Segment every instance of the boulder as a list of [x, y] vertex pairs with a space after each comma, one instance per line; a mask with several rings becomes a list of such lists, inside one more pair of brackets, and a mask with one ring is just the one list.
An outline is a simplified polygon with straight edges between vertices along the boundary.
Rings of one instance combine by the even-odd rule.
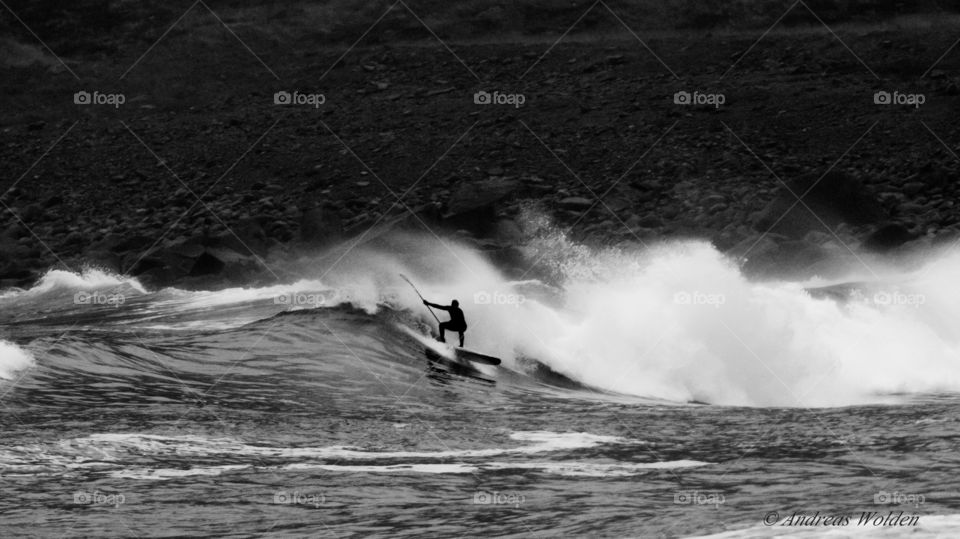
[[461, 182], [458, 188], [453, 191], [447, 203], [446, 211], [442, 216], [443, 224], [452, 228], [465, 230], [476, 236], [485, 236], [493, 232], [497, 221], [496, 216], [498, 203], [515, 192], [519, 185], [517, 181], [503, 178], [492, 178], [487, 180], [478, 182]]
[[183, 257], [192, 259], [198, 257], [204, 252], [205, 248], [203, 238], [198, 236], [187, 239], [180, 239], [169, 245], [165, 250], [165, 254]]
[[[256, 259], [252, 256], [247, 256], [228, 248], [220, 247], [210, 247], [204, 253], [210, 255], [226, 264], [234, 264], [253, 263]], [[198, 260], [204, 255], [202, 255], [196, 260]]]
[[121, 252], [132, 251], [141, 253], [147, 250], [154, 244], [155, 240], [147, 236], [135, 234], [136, 235], [123, 236], [115, 243], [110, 248], [115, 252]]
[[326, 245], [336, 241], [340, 238], [343, 232], [343, 225], [337, 212], [327, 208], [315, 207], [303, 211], [300, 220], [300, 238], [303, 242], [315, 245]]
[[0, 279], [19, 279], [27, 277], [29, 273], [27, 269], [23, 267], [22, 260], [24, 249], [14, 240], [4, 237], [0, 237]]
[[585, 211], [593, 206], [593, 201], [583, 197], [566, 197], [560, 201], [560, 207], [563, 209], [573, 211]]
[[131, 267], [127, 270], [130, 275], [134, 276], [138, 276], [153, 270], [166, 267], [166, 262], [160, 258], [147, 256], [149, 257], [131, 257], [131, 259], [125, 260], [125, 264], [129, 264]]
[[44, 209], [49, 209], [56, 206], [61, 205], [64, 201], [63, 197], [59, 195], [53, 195], [44, 200], [42, 205]]
[[39, 204], [29, 204], [21, 209], [19, 212], [19, 217], [24, 221], [30, 223], [35, 222], [42, 218], [44, 214], [44, 211]]
[[494, 237], [497, 241], [507, 245], [514, 245], [521, 242], [523, 239], [523, 232], [514, 220], [508, 219], [502, 219], [497, 222]]
[[88, 249], [83, 254], [84, 260], [93, 266], [108, 270], [114, 273], [124, 273], [126, 268], [123, 265], [123, 257], [115, 253], [104, 250]]
[[832, 256], [828, 250], [820, 246], [812, 244], [803, 240], [788, 240], [777, 242], [765, 237], [741, 262], [744, 275], [766, 278], [798, 278], [809, 277], [817, 273], [814, 268], [820, 266]]
[[30, 232], [24, 227], [18, 223], [14, 223], [6, 228], [0, 235], [0, 245], [7, 242], [16, 243], [21, 238], [30, 236]]
[[193, 277], [198, 276], [211, 275], [220, 273], [226, 267], [226, 263], [210, 253], [206, 251], [194, 260], [194, 263], [189, 272], [189, 276]]
[[[807, 174], [787, 183], [788, 189], [781, 187], [773, 199], [759, 215], [754, 224], [754, 228], [762, 233], [768, 231], [797, 239], [803, 238], [811, 230], [825, 231], [824, 225], [832, 228], [841, 223], [856, 225], [868, 225], [881, 223], [888, 215], [877, 198], [860, 182], [847, 174], [837, 171], [832, 171], [821, 179], [815, 174]], [[802, 203], [797, 201], [797, 197], [802, 197]]]
[[897, 248], [916, 238], [918, 236], [912, 233], [903, 224], [897, 223], [887, 223], [877, 229], [866, 238], [863, 243], [864, 248], [877, 252], [886, 252]]

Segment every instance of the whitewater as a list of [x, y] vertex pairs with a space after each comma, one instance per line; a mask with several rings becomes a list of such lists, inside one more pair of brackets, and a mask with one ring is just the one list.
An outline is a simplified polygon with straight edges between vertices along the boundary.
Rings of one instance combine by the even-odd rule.
[[[792, 513], [853, 514], [862, 510], [916, 514], [920, 523], [909, 530], [851, 524], [818, 531], [841, 536], [949, 536], [960, 532], [960, 490], [954, 446], [960, 402], [960, 285], [960, 248], [929, 249], [895, 260], [853, 255], [827, 279], [813, 274], [805, 281], [748, 278], [737, 261], [701, 241], [667, 241], [632, 248], [583, 246], [541, 223], [522, 246], [529, 270], [505, 272], [467, 242], [412, 233], [393, 233], [351, 249], [303, 255], [281, 263], [299, 276], [267, 286], [196, 290], [146, 287], [135, 278], [91, 268], [75, 273], [52, 269], [31, 288], [0, 290], [0, 394], [5, 435], [0, 447], [4, 491], [0, 535], [47, 536], [69, 525], [69, 535], [133, 536], [164, 530], [172, 536], [576, 536], [818, 536], [816, 527], [784, 525]], [[400, 274], [408, 275], [431, 302], [459, 300], [468, 320], [467, 346], [504, 362], [463, 372], [426, 360], [435, 321]]]

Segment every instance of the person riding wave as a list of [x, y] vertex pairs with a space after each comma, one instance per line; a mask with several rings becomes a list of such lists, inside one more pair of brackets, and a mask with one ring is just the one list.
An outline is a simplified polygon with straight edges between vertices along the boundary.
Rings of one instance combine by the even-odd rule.
[[460, 347], [462, 348], [464, 344], [464, 333], [467, 328], [463, 312], [459, 307], [459, 300], [453, 299], [450, 306], [435, 304], [423, 300], [424, 305], [449, 312], [450, 320], [439, 324], [439, 329], [440, 335], [438, 340], [445, 343], [445, 331], [448, 330], [458, 332], [459, 336]]

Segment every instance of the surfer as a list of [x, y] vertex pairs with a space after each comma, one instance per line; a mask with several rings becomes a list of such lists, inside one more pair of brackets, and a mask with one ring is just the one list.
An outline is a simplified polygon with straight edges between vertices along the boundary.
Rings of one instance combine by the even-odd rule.
[[452, 300], [451, 305], [447, 306], [431, 303], [423, 299], [424, 305], [446, 311], [450, 314], [450, 321], [439, 323], [439, 331], [440, 333], [439, 342], [445, 342], [444, 334], [446, 330], [458, 332], [459, 336], [460, 347], [464, 347], [464, 333], [467, 328], [463, 312], [459, 307], [459, 303], [457, 299]]

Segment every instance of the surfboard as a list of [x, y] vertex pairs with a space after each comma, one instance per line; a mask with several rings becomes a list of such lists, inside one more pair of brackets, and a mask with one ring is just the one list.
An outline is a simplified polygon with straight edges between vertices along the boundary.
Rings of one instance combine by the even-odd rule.
[[493, 365], [501, 365], [501, 359], [491, 356], [483, 354], [465, 348], [455, 347], [453, 348], [458, 358], [475, 362], [480, 364]]
[[431, 374], [427, 375], [432, 379], [442, 381], [447, 380], [449, 375], [453, 375], [470, 379], [488, 384], [495, 384], [494, 380], [477, 366], [466, 360], [460, 358], [450, 359], [427, 346], [425, 352], [429, 360]]
[[[491, 356], [479, 353], [469, 349], [453, 346], [448, 348], [454, 352], [457, 361], [468, 366], [470, 361], [480, 364], [491, 365], [495, 366], [501, 364], [501, 359]], [[431, 348], [427, 347], [424, 352], [432, 359], [442, 357], [438, 353]]]

